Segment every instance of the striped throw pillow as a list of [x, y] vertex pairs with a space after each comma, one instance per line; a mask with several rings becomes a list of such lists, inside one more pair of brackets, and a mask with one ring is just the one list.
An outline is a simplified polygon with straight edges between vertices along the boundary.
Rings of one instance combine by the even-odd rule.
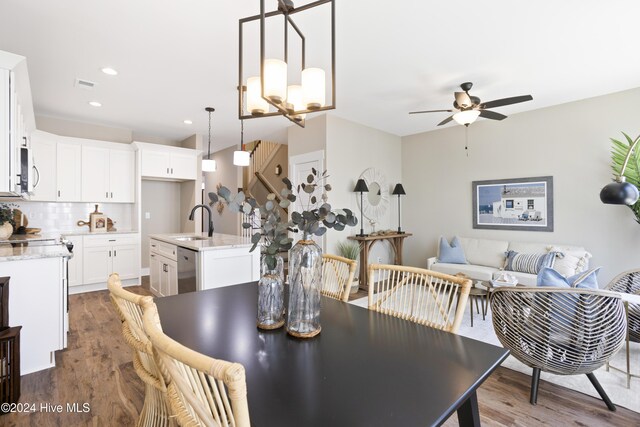
[[556, 252], [542, 253], [535, 253], [531, 254], [525, 253], [519, 253], [511, 250], [506, 252], [506, 257], [505, 270], [533, 274], [537, 274], [545, 267], [553, 268]]

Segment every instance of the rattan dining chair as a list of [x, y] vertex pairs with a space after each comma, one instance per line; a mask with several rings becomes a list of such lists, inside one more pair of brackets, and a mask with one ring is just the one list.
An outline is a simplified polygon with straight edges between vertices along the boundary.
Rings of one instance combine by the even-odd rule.
[[170, 408], [180, 426], [250, 427], [245, 372], [244, 367], [240, 364], [211, 358], [186, 347], [173, 340], [163, 333], [156, 306], [151, 297], [146, 297], [143, 303], [144, 314], [143, 319], [145, 331], [151, 341], [156, 362], [160, 368], [167, 383], [167, 394]]
[[470, 289], [472, 284], [471, 280], [424, 269], [405, 266], [393, 265], [371, 264], [368, 269], [369, 279], [369, 290], [368, 303], [369, 309], [438, 329], [450, 332], [457, 333], [463, 317]]
[[143, 328], [142, 299], [145, 297], [124, 290], [118, 274], [114, 273], [108, 277], [108, 288], [110, 292], [110, 297], [122, 323], [122, 332], [125, 340], [133, 351], [133, 365], [136, 372], [145, 385], [145, 397], [143, 406], [136, 424], [141, 427], [164, 426], [175, 425], [171, 417], [166, 401], [166, 387], [162, 376], [154, 360], [150, 342]]
[[[640, 375], [631, 373], [630, 364], [630, 354], [629, 341], [633, 342], [640, 343], [640, 304], [627, 303], [628, 340], [626, 344], [626, 371], [607, 364], [607, 368], [612, 367], [610, 368], [625, 372], [627, 379], [627, 388], [630, 388], [631, 377], [640, 378]], [[609, 283], [605, 289], [618, 292], [634, 295], [640, 295], [640, 269], [634, 269], [622, 273], [617, 276]]]
[[502, 287], [493, 290], [490, 302], [495, 333], [504, 347], [510, 350], [512, 355], [521, 362], [533, 369], [530, 400], [531, 404], [536, 405], [539, 380], [541, 371], [559, 375], [571, 375], [586, 374], [593, 385], [610, 410], [614, 411], [615, 407], [596, 378], [593, 372], [605, 364], [623, 345], [626, 332], [626, 321], [623, 304], [619, 296], [613, 293], [604, 291], [570, 288], [550, 288], [546, 287], [532, 288], [522, 287], [508, 288]]
[[322, 295], [347, 302], [349, 297], [350, 289], [355, 273], [357, 262], [347, 258], [330, 254], [323, 254], [322, 288], [321, 293]]

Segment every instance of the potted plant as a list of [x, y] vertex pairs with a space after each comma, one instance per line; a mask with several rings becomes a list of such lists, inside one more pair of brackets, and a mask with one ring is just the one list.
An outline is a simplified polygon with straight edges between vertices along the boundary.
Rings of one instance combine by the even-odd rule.
[[[339, 255], [345, 258], [352, 260], [357, 261], [360, 253], [360, 243], [353, 241], [346, 241], [338, 243], [338, 249]], [[356, 270], [350, 290], [350, 294], [356, 294], [359, 288], [359, 283], [358, 270]]]
[[14, 213], [13, 204], [0, 204], [0, 240], [5, 240], [9, 238], [13, 233], [15, 224], [14, 217]]

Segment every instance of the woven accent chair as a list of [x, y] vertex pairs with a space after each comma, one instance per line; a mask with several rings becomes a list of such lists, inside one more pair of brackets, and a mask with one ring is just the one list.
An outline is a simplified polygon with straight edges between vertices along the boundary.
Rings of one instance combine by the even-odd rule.
[[180, 426], [250, 427], [245, 371], [241, 364], [211, 358], [181, 345], [164, 334], [161, 327], [156, 305], [150, 297], [146, 297], [143, 303], [144, 314], [143, 319], [145, 330], [152, 343], [155, 359], [167, 383], [167, 394], [171, 410]]
[[162, 376], [153, 358], [151, 343], [143, 329], [143, 317], [141, 305], [144, 297], [124, 290], [118, 274], [114, 273], [108, 278], [108, 286], [111, 300], [117, 311], [122, 323], [122, 332], [125, 340], [133, 351], [133, 365], [136, 372], [145, 385], [145, 401], [136, 425], [142, 427], [175, 425], [172, 419], [166, 401], [166, 387]]
[[322, 295], [347, 302], [349, 297], [350, 289], [355, 273], [357, 262], [344, 257], [328, 254], [323, 254], [322, 286], [321, 293]]
[[[609, 283], [605, 289], [617, 292], [635, 295], [640, 295], [640, 269], [634, 269], [622, 273], [617, 276]], [[627, 307], [628, 335], [628, 340], [634, 342], [640, 343], [640, 304], [633, 304], [629, 303]], [[627, 382], [627, 388], [630, 388], [630, 383], [631, 377], [640, 377], [640, 375], [630, 373], [630, 354], [629, 343], [627, 340], [626, 357], [626, 370]], [[621, 370], [612, 366], [612, 369]]]
[[434, 328], [457, 333], [462, 320], [472, 282], [468, 279], [453, 276], [424, 269], [404, 266], [392, 265], [371, 264], [368, 269], [369, 279], [369, 288], [368, 303], [369, 309], [373, 310]]
[[596, 378], [593, 372], [605, 364], [623, 345], [626, 332], [626, 319], [622, 301], [618, 295], [606, 291], [569, 288], [503, 288], [494, 289], [491, 298], [491, 305], [494, 330], [502, 345], [511, 351], [511, 355], [533, 369], [530, 402], [536, 404], [540, 372], [543, 371], [559, 375], [571, 375], [586, 374], [592, 384], [611, 411], [615, 411], [615, 407]]

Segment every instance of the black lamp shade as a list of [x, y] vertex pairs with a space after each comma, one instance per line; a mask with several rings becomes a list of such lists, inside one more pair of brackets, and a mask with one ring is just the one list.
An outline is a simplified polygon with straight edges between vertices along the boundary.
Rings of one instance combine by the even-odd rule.
[[406, 193], [402, 185], [403, 184], [397, 183], [399, 184], [396, 184], [392, 192], [392, 195], [406, 195]]
[[601, 191], [600, 194], [601, 201], [605, 204], [628, 205], [632, 205], [636, 203], [640, 196], [638, 189], [632, 184], [625, 182], [616, 182], [618, 181], [607, 184]]
[[355, 187], [353, 191], [356, 192], [367, 192], [369, 191], [366, 183], [364, 180], [365, 179], [358, 179], [358, 180]]

